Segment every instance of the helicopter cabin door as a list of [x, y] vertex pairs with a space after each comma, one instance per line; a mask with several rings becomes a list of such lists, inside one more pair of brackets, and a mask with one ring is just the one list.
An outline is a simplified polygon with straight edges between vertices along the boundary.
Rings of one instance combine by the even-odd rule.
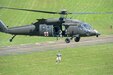
[[53, 36], [53, 25], [40, 24], [39, 29], [40, 36]]

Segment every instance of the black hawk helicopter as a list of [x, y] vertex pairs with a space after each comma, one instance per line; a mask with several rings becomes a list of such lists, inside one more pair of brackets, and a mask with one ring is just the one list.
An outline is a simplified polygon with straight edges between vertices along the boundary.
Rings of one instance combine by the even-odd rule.
[[7, 34], [11, 34], [14, 36], [8, 41], [12, 42], [12, 41], [16, 35], [22, 35], [37, 36], [43, 36], [54, 37], [58, 37], [62, 36], [67, 37], [65, 40], [66, 43], [70, 43], [70, 40], [74, 39], [75, 42], [79, 42], [81, 37], [94, 36], [98, 37], [100, 34], [97, 30], [93, 29], [90, 24], [83, 22], [79, 20], [67, 18], [66, 16], [69, 14], [113, 14], [113, 12], [78, 12], [78, 13], [76, 12], [72, 13], [68, 12], [65, 10], [60, 11], [60, 12], [44, 11], [40, 10], [24, 9], [17, 8], [5, 7], [0, 7], [0, 9], [5, 9], [20, 10], [25, 11], [38, 12], [42, 13], [55, 14], [59, 14], [61, 15], [60, 18], [45, 19], [41, 18], [43, 19], [37, 19], [37, 22], [34, 23], [29, 25], [21, 26], [16, 27], [8, 28], [7, 27], [1, 20], [0, 23], [0, 32], [9, 33]]

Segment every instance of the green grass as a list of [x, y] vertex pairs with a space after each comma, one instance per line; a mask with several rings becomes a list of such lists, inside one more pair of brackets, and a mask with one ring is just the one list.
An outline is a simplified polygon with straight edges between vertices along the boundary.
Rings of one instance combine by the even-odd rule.
[[[67, 11], [72, 12], [113, 12], [113, 0], [51, 0], [53, 1], [49, 0], [18, 0], [0, 0], [0, 6], [5, 6], [21, 8], [36, 9], [41, 10], [56, 11], [60, 11], [62, 9], [67, 9]], [[29, 24], [33, 23], [31, 22], [36, 22], [36, 19], [39, 18], [56, 18], [60, 16], [58, 15], [51, 15], [40, 13], [28, 12], [20, 11], [10, 10], [6, 10], [0, 9], [0, 19], [4, 21], [6, 25], [10, 26], [8, 27], [19, 26]], [[91, 15], [78, 15], [74, 14], [76, 15], [68, 15], [69, 19], [71, 16], [74, 20], [75, 19], [81, 20], [90, 24], [96, 29], [103, 35], [106, 35], [113, 34], [113, 29], [110, 29], [110, 25], [112, 25], [113, 27], [113, 15], [111, 14]], [[34, 41], [38, 42], [40, 42], [36, 40], [40, 38], [38, 38], [30, 37], [32, 38], [26, 37], [17, 37], [16, 39], [15, 37], [15, 42], [17, 42], [18, 43], [13, 43], [13, 45], [16, 44], [25, 44], [29, 42], [30, 43], [34, 43]], [[3, 40], [1, 41], [0, 42], [0, 46], [5, 46], [1, 43], [6, 43], [6, 45], [10, 45], [12, 43], [8, 43], [7, 42], [7, 41], [10, 37], [10, 35], [7, 35], [0, 33], [0, 40]], [[32, 41], [28, 41], [32, 39]], [[28, 39], [25, 39], [26, 38]]]
[[58, 50], [54, 51], [47, 51], [37, 52], [29, 54], [10, 55], [6, 56], [0, 56], [0, 75], [113, 75], [113, 43], [108, 43], [110, 44], [104, 44], [92, 46], [86, 46], [75, 48], [70, 48], [62, 49], [61, 52], [63, 57], [62, 58], [62, 62], [60, 64], [56, 64], [55, 61]]
[[[56, 41], [56, 37], [47, 37], [33, 36], [16, 36], [14, 40], [12, 41], [14, 42], [9, 42], [9, 39], [13, 36], [9, 35], [6, 35], [10, 37], [6, 37], [5, 38], [6, 34], [2, 34], [2, 36], [0, 36], [1, 40], [0, 38], [0, 46], [2, 47], [7, 46], [11, 45], [10, 46], [14, 45], [23, 44], [28, 44], [39, 43], [51, 41]], [[4, 38], [3, 39], [3, 37], [4, 37]]]

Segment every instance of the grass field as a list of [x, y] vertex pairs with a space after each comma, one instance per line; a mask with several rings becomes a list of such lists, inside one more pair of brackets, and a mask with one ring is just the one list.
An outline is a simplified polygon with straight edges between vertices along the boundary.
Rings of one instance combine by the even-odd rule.
[[47, 51], [37, 52], [29, 54], [10, 55], [4, 56], [0, 56], [0, 75], [113, 75], [113, 43], [108, 43], [110, 44], [104, 44], [92, 46], [86, 46], [75, 48], [69, 48], [63, 49], [61, 50], [62, 56], [62, 62], [58, 64], [56, 64], [55, 59], [56, 59], [56, 55], [58, 51], [59, 50], [53, 51]]
[[[0, 75], [113, 75], [113, 43], [108, 43], [110, 44], [105, 44], [90, 46], [86, 46], [75, 48], [70, 48], [62, 49], [61, 52], [63, 56], [62, 58], [62, 62], [60, 64], [56, 64], [55, 61], [58, 50], [54, 51], [48, 50], [50, 51], [45, 51], [32, 53], [28, 54], [20, 54], [14, 55], [0, 56]], [[113, 0], [0, 0], [0, 6], [4, 6], [20, 8], [24, 8], [42, 10], [55, 11], [59, 11], [62, 9], [67, 9], [67, 11], [72, 12], [113, 12]], [[3, 20], [8, 27], [19, 26], [29, 24], [36, 21], [37, 18], [56, 18], [60, 16], [58, 15], [51, 15], [39, 13], [27, 12], [10, 10], [6, 10], [0, 9], [0, 20]], [[96, 29], [103, 35], [109, 35], [113, 34], [113, 29], [110, 29], [110, 26], [113, 26], [113, 14], [103, 14], [99, 15], [68, 15], [69, 19], [70, 17], [72, 18], [81, 20], [90, 24]], [[11, 44], [8, 40], [11, 36], [12, 35], [1, 33], [0, 34], [0, 46], [16, 45], [21, 44], [29, 44], [39, 42], [51, 41], [56, 40], [56, 38], [40, 37], [36, 36], [32, 37], [28, 36], [17, 36]]]
[[[60, 11], [62, 9], [67, 9], [67, 11], [72, 12], [113, 12], [113, 0], [81, 0], [49, 0], [18, 0], [0, 0], [0, 6], [4, 6], [20, 8], [36, 9], [41, 10], [56, 11]], [[10, 26], [8, 27], [19, 26], [29, 24], [33, 23], [31, 22], [36, 22], [36, 19], [39, 18], [55, 18], [60, 16], [58, 15], [51, 15], [39, 13], [27, 12], [22, 11], [6, 10], [0, 9], [0, 19], [4, 21], [6, 25]], [[67, 16], [70, 18], [70, 17], [81, 20], [90, 24], [96, 29], [103, 35], [106, 35], [113, 34], [113, 29], [110, 29], [111, 24], [113, 27], [113, 15], [111, 14], [102, 14], [100, 15], [71, 15]], [[0, 33], [0, 46], [10, 45], [21, 44], [30, 43], [41, 42], [36, 40], [41, 39], [43, 39], [44, 38], [31, 37], [31, 38], [24, 36], [23, 37], [19, 36], [14, 39], [15, 42], [11, 43], [8, 42], [8, 40], [11, 36], [12, 35], [8, 35]], [[54, 40], [52, 39], [50, 38], [50, 40]], [[32, 38], [32, 41], [28, 41], [31, 40]], [[49, 40], [47, 39], [46, 39], [47, 41]]]

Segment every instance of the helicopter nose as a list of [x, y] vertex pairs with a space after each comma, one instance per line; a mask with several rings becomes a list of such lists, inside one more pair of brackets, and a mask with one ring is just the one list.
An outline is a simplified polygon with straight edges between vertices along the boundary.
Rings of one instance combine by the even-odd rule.
[[102, 35], [96, 30], [94, 30], [96, 37], [99, 37], [97, 36]]

